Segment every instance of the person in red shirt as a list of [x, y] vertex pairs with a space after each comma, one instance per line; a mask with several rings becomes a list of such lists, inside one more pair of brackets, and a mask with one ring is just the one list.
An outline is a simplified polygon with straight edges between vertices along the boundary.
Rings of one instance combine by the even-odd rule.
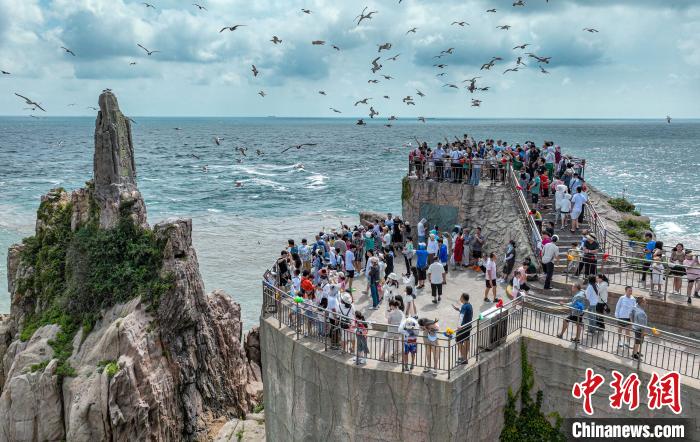
[[549, 185], [550, 187], [549, 178], [546, 169], [542, 169], [540, 173], [540, 185], [541, 193], [544, 198], [547, 198], [549, 195]]

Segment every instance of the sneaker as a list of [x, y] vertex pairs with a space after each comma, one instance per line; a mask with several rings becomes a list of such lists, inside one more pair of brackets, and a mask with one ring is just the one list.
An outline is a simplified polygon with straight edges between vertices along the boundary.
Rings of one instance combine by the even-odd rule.
[[491, 302], [488, 298], [484, 298], [484, 302], [489, 303]]
[[438, 297], [438, 302], [442, 301], [441, 300], [441, 296]]
[[425, 369], [424, 367], [423, 373], [430, 373], [431, 370], [430, 369], [426, 367]]
[[434, 300], [433, 298], [432, 303], [437, 304], [438, 302], [435, 298]]

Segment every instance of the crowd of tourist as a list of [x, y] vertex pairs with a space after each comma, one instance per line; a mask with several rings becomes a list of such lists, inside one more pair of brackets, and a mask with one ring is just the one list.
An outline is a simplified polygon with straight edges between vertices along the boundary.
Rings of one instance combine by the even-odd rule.
[[[538, 148], [533, 142], [513, 145], [501, 140], [475, 141], [466, 134], [463, 139], [439, 144], [433, 149], [421, 142], [410, 153], [411, 172], [416, 178], [479, 185], [483, 170], [492, 182], [503, 181], [511, 166], [515, 173], [518, 188], [529, 197], [533, 208], [531, 213], [542, 237], [537, 260], [517, 256], [517, 244], [511, 239], [504, 250], [494, 250], [480, 227], [466, 228], [457, 225], [450, 231], [442, 231], [423, 217], [414, 227], [393, 214], [351, 227], [346, 225], [328, 232], [321, 231], [312, 239], [290, 240], [277, 261], [271, 283], [289, 292], [295, 307], [287, 312], [290, 323], [301, 320], [303, 333], [328, 337], [332, 349], [356, 354], [356, 364], [365, 364], [369, 351], [369, 311], [383, 310], [385, 330], [378, 360], [400, 362], [409, 372], [416, 364], [419, 341], [424, 348], [419, 363], [427, 374], [438, 375], [442, 339], [455, 339], [459, 350], [458, 364], [469, 361], [471, 329], [474, 313], [468, 292], [460, 295], [460, 305], [450, 305], [458, 313], [457, 330], [441, 330], [440, 319], [416, 302], [418, 294], [430, 294], [431, 304], [441, 305], [450, 271], [472, 269], [484, 277], [483, 303], [498, 303], [503, 296], [515, 298], [531, 291], [530, 283], [539, 279], [539, 263], [544, 274], [544, 290], [551, 289], [554, 270], [562, 251], [556, 230], [578, 232], [588, 198], [581, 162], [561, 153], [561, 148], [548, 141]], [[571, 313], [564, 322], [559, 337], [566, 335], [569, 321], [575, 324], [574, 342], [580, 342], [584, 327], [594, 336], [604, 329], [612, 310], [622, 332], [628, 337], [630, 329], [635, 331], [634, 357], [638, 358], [646, 322], [643, 300], [633, 298], [629, 286], [613, 310], [608, 306], [608, 278], [598, 272], [597, 261], [601, 246], [592, 231], [582, 230], [580, 240], [570, 244], [566, 254], [569, 264], [568, 271], [584, 279], [572, 285], [573, 298], [567, 306]], [[698, 258], [679, 244], [666, 262], [674, 268], [673, 288], [681, 290], [680, 276], [686, 275], [688, 300], [700, 288], [700, 269]], [[654, 250], [664, 250], [649, 237], [647, 257], [641, 278], [651, 275], [652, 289], [659, 285], [664, 263]], [[550, 196], [557, 217], [544, 225], [539, 211], [543, 201], [550, 202]], [[361, 294], [369, 298], [369, 306], [359, 309], [357, 302]], [[621, 348], [628, 344], [625, 339], [620, 339]]]

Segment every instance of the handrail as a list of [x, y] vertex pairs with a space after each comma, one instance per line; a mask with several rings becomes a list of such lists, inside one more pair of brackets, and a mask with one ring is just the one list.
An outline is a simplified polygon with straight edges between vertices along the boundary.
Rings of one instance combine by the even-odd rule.
[[524, 194], [523, 189], [519, 189], [519, 182], [513, 168], [509, 164], [507, 176], [508, 176], [507, 182], [512, 192], [516, 195], [517, 206], [520, 213], [526, 218], [526, 224], [530, 234], [530, 240], [532, 249], [538, 262], [539, 262], [541, 258], [542, 236], [534, 220], [534, 218], [530, 213], [530, 209]]

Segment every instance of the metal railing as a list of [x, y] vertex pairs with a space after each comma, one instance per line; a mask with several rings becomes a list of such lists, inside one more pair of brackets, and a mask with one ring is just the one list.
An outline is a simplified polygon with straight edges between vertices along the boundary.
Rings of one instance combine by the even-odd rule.
[[[416, 336], [415, 343], [408, 341], [405, 333], [399, 333], [397, 326], [365, 321], [366, 327], [359, 327], [355, 319], [317, 307], [312, 303], [301, 302], [273, 284], [275, 277], [268, 272], [264, 276], [262, 318], [275, 318], [279, 327], [292, 331], [296, 340], [303, 340], [322, 345], [324, 352], [334, 352], [340, 356], [354, 357], [354, 364], [360, 365], [369, 360], [392, 365], [401, 365], [403, 372], [411, 372], [416, 368], [445, 372], [450, 379], [453, 371], [464, 365], [463, 359], [477, 361], [487, 352], [493, 350], [515, 334], [522, 334], [524, 329], [539, 334], [568, 339], [571, 333], [576, 334], [576, 324], [569, 328], [566, 335], [560, 336], [562, 325], [571, 311], [569, 307], [528, 295], [522, 295], [494, 309], [488, 317], [481, 316], [458, 329], [451, 335], [441, 334], [433, 341], [428, 341], [422, 332]], [[700, 379], [700, 341], [645, 326], [639, 326], [592, 312], [585, 312], [581, 323], [580, 340], [574, 342], [574, 349], [586, 348], [604, 352], [633, 362], [639, 371], [641, 365], [668, 370], [675, 370], [685, 376]], [[636, 360], [632, 356], [629, 329], [636, 330], [649, 338], [639, 340], [642, 357]], [[584, 332], [591, 330], [591, 337]]]
[[516, 201], [516, 207], [525, 220], [531, 247], [539, 263], [541, 257], [542, 241], [542, 237], [539, 229], [531, 212], [524, 193], [524, 190], [519, 188], [520, 186], [518, 179], [513, 168], [509, 164], [507, 174], [507, 183]]
[[504, 182], [507, 167], [506, 163], [494, 163], [484, 159], [476, 158], [463, 163], [453, 163], [450, 159], [440, 162], [432, 160], [409, 160], [408, 176], [423, 180], [431, 180], [458, 183], [469, 185], [479, 185], [482, 181], [487, 182]]
[[[675, 293], [673, 281], [677, 279], [680, 283], [680, 296], [686, 297], [689, 284], [697, 290], [700, 286], [700, 278], [689, 279], [687, 275], [688, 269], [696, 269], [696, 267], [662, 261], [663, 271], [655, 275], [651, 267], [654, 261], [636, 257], [615, 255], [603, 252], [588, 254], [596, 260], [584, 260], [582, 255], [569, 261], [565, 271], [566, 281], [574, 280], [582, 275], [597, 274], [602, 274], [607, 277], [610, 285], [629, 286], [638, 290], [646, 291], [652, 296], [663, 297], [664, 302], [668, 300], [668, 295]], [[656, 287], [652, 287], [654, 277], [660, 280]], [[683, 268], [684, 272], [678, 272], [679, 268]]]

